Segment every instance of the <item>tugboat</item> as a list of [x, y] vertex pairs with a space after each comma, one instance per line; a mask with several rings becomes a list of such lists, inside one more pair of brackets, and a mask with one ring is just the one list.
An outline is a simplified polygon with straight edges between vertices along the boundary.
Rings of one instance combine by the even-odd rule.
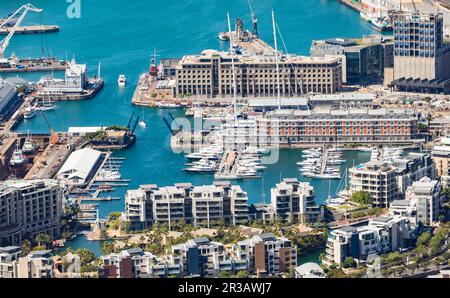
[[389, 21], [389, 18], [387, 17], [375, 17], [374, 19], [373, 17], [371, 21], [373, 29], [380, 32], [388, 31], [392, 30], [392, 27]]
[[126, 83], [126, 78], [124, 74], [120, 74], [118, 80], [118, 85], [121, 87], [125, 87]]
[[22, 150], [20, 150], [18, 146], [18, 142], [17, 141], [16, 148], [14, 151], [10, 161], [9, 160], [9, 165], [12, 167], [19, 167], [23, 166], [26, 162], [26, 159], [24, 155], [23, 154]]
[[229, 34], [226, 32], [220, 32], [218, 35], [219, 40], [224, 41], [228, 41], [229, 39]]
[[365, 21], [370, 23], [372, 21], [372, 17], [365, 11], [363, 9], [360, 13], [360, 15], [361, 19]]
[[36, 146], [31, 139], [29, 132], [28, 131], [28, 135], [22, 147], [22, 153], [27, 154], [31, 154], [35, 152], [37, 147]]

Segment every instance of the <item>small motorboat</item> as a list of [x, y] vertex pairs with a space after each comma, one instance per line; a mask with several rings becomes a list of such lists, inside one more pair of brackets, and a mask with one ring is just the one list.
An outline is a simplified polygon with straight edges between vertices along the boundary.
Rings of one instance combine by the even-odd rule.
[[126, 83], [126, 78], [124, 74], [120, 74], [118, 80], [118, 85], [121, 87], [125, 87]]
[[229, 36], [228, 32], [220, 32], [218, 35], [219, 40], [224, 41], [225, 41], [229, 40]]

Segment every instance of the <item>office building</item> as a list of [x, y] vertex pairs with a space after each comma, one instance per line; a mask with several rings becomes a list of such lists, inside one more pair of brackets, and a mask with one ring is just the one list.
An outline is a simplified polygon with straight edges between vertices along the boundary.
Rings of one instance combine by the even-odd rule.
[[62, 189], [56, 180], [29, 180], [25, 181], [15, 180], [3, 181], [0, 187], [0, 246], [17, 245], [21, 245], [23, 240], [26, 238], [34, 239], [37, 234], [44, 233], [56, 238], [60, 236], [61, 218], [63, 212], [62, 201]]
[[320, 206], [316, 205], [314, 189], [308, 182], [299, 182], [297, 178], [288, 178], [279, 183], [273, 188], [271, 190], [271, 202], [270, 206], [275, 218], [292, 223], [299, 223], [317, 222], [321, 216]]
[[426, 13], [397, 11], [393, 15], [394, 43], [394, 80], [391, 85], [397, 90], [415, 92], [439, 93], [450, 94], [450, 49], [449, 45], [444, 43], [443, 36], [443, 27], [444, 19], [442, 13]]

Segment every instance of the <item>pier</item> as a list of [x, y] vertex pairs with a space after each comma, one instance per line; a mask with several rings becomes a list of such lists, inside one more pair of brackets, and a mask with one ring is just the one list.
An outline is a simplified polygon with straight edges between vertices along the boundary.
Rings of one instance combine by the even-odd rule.
[[337, 0], [347, 6], [356, 10], [356, 11], [361, 12], [362, 10], [362, 5], [358, 0], [358, 2], [351, 0]]
[[275, 50], [268, 44], [262, 40], [257, 37], [252, 35], [252, 33], [248, 32], [246, 33], [249, 35], [248, 38], [244, 39], [239, 39], [235, 31], [234, 31], [232, 32], [231, 33], [231, 38], [232, 44], [237, 45], [244, 51], [250, 54], [262, 54], [268, 52], [274, 52]]

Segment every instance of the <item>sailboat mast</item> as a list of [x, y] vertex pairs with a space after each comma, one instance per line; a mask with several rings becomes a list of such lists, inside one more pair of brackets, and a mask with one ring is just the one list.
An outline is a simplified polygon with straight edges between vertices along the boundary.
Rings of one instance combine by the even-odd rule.
[[234, 124], [236, 127], [237, 123], [237, 115], [236, 106], [237, 90], [236, 77], [234, 59], [234, 55], [232, 39], [231, 30], [231, 25], [229, 13], [227, 13], [228, 28], [229, 32], [230, 47], [230, 51], [232, 63], [233, 84], [233, 102]]
[[272, 9], [272, 13], [273, 33], [274, 38], [275, 54], [276, 67], [277, 79], [277, 103], [278, 109], [281, 109], [280, 96], [280, 79], [279, 68], [278, 53], [278, 49], [276, 33], [275, 16], [274, 12]]

